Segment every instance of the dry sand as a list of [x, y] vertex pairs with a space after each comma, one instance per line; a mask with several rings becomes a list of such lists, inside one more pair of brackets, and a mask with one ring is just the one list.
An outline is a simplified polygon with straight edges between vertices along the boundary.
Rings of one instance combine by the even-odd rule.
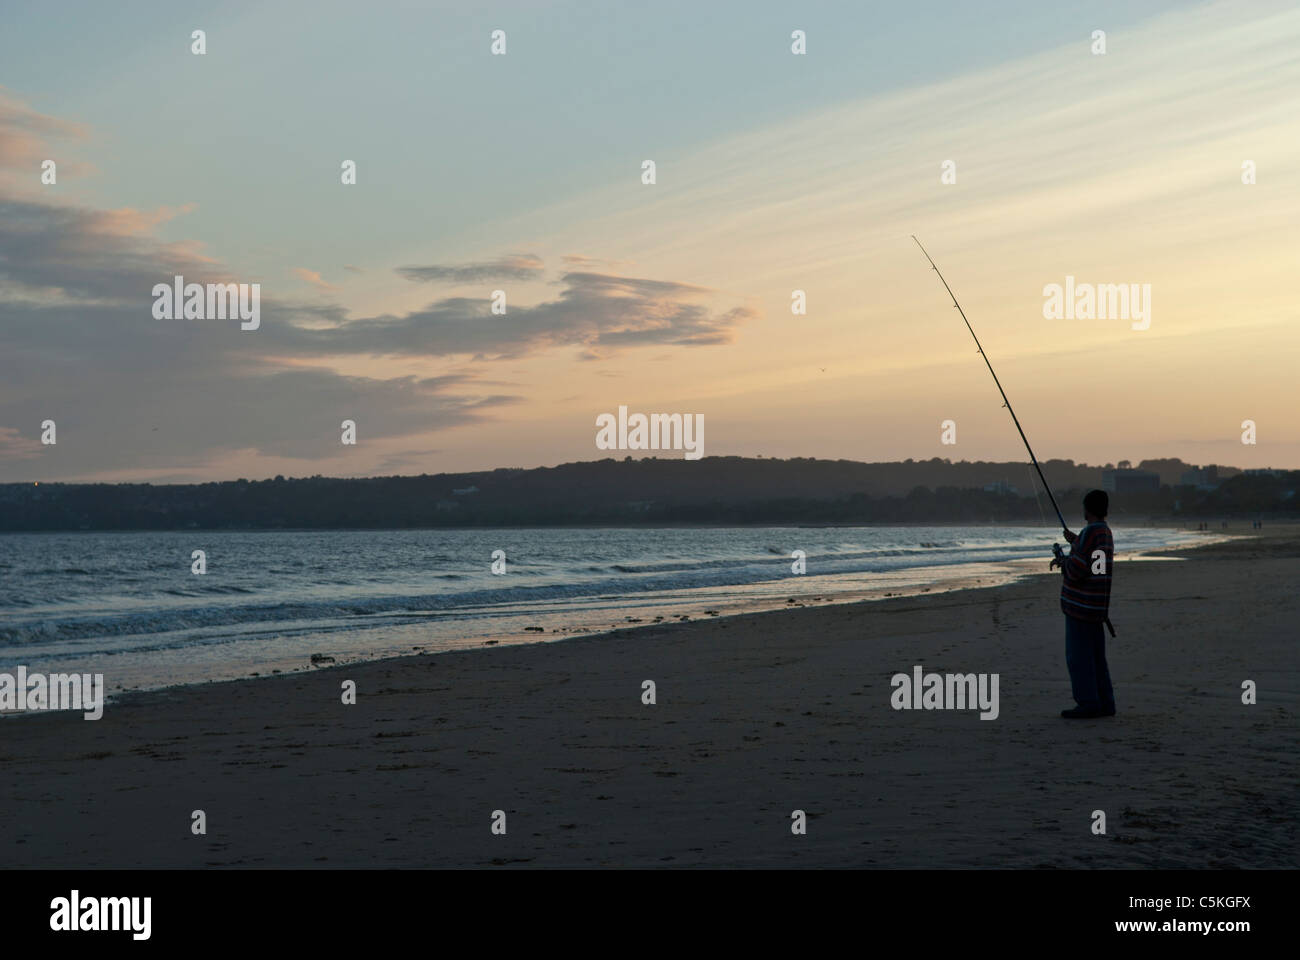
[[[1062, 721], [1058, 711], [1071, 704], [1055, 575], [991, 589], [645, 627], [553, 643], [424, 656], [133, 695], [109, 705], [99, 722], [61, 714], [0, 721], [0, 835], [8, 866], [342, 866], [1147, 867], [1294, 867], [1297, 863], [1300, 570], [1300, 534], [1293, 528], [1179, 554], [1187, 561], [1118, 563], [1112, 613], [1119, 635], [1107, 645], [1120, 715], [1096, 721]], [[929, 671], [1000, 674], [1000, 717], [984, 722], [972, 711], [894, 711], [889, 677], [916, 664]], [[807, 835], [790, 833], [794, 809], [808, 812]], [[194, 809], [207, 813], [207, 836], [189, 832]], [[357, 683], [357, 705], [339, 702], [344, 679]], [[1258, 684], [1258, 705], [1241, 704], [1241, 683]], [[506, 811], [507, 835], [491, 834], [491, 813]], [[1097, 808], [1108, 816], [1105, 837], [1089, 831]], [[657, 683], [657, 705], [642, 705], [641, 684]]]

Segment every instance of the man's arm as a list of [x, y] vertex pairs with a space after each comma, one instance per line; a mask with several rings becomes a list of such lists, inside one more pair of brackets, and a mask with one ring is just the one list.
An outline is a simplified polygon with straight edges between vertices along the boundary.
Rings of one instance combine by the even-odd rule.
[[1086, 536], [1081, 535], [1076, 538], [1072, 545], [1071, 551], [1062, 565], [1062, 573], [1066, 580], [1087, 580], [1090, 575], [1090, 557], [1093, 546], [1098, 542], [1097, 529], [1086, 529]]

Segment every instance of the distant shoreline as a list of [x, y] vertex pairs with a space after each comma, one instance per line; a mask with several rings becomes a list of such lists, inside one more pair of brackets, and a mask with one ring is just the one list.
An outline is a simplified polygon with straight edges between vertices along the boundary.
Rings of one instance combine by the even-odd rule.
[[[354, 478], [311, 477], [176, 484], [102, 484], [66, 483], [0, 484], [0, 531], [124, 532], [129, 530], [482, 529], [532, 527], [799, 526], [1046, 524], [1055, 515], [1025, 463], [941, 460], [866, 463], [844, 460], [707, 457], [697, 461], [645, 459], [583, 461], [542, 468], [431, 475]], [[1167, 523], [1300, 515], [1300, 470], [1245, 471], [1225, 466], [1195, 467], [1177, 459], [1143, 460], [1137, 469], [1092, 466], [1051, 459], [1041, 465], [1066, 516], [1077, 516], [1084, 491], [1099, 487], [1113, 490], [1112, 515]]]

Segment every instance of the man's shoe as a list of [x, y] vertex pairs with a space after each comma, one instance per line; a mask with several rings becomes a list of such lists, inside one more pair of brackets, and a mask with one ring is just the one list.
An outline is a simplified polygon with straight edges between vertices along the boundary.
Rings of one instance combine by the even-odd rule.
[[1078, 707], [1077, 708], [1067, 709], [1061, 712], [1062, 717], [1068, 719], [1085, 719], [1098, 718], [1110, 715], [1100, 710], [1095, 710]]

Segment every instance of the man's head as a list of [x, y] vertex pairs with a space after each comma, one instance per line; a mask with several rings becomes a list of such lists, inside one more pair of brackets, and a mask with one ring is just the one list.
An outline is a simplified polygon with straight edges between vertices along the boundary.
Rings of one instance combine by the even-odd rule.
[[1108, 513], [1108, 495], [1104, 490], [1095, 489], [1088, 492], [1083, 499], [1083, 505], [1086, 519], [1090, 522], [1104, 520]]

